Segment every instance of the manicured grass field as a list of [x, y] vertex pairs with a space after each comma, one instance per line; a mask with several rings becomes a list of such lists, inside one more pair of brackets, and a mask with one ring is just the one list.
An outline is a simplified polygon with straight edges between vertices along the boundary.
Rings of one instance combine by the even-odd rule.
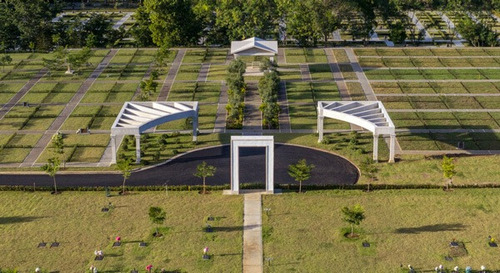
[[[65, 192], [58, 196], [51, 195], [47, 192], [26, 193], [16, 192], [2, 192], [0, 200], [0, 227], [3, 235], [0, 244], [0, 268], [15, 268], [22, 272], [28, 272], [37, 267], [53, 272], [84, 272], [92, 265], [96, 266], [100, 272], [129, 272], [133, 269], [143, 270], [148, 264], [153, 264], [156, 269], [164, 268], [169, 271], [186, 272], [240, 272], [242, 264], [242, 196], [223, 196], [218, 192], [203, 196], [193, 192], [144, 192], [106, 198], [104, 192]], [[152, 238], [155, 226], [149, 221], [148, 210], [151, 205], [163, 208], [166, 213], [166, 219], [161, 229], [164, 236], [160, 238]], [[216, 232], [210, 234], [203, 232], [208, 216], [213, 216], [216, 220], [210, 223]], [[36, 248], [41, 241], [50, 243], [54, 241], [60, 242], [59, 248]], [[209, 262], [201, 259], [202, 251], [207, 245], [213, 257]], [[102, 249], [104, 256], [104, 261], [94, 261], [94, 250]], [[112, 248], [112, 242], [117, 235], [122, 237], [122, 247]], [[111, 201], [114, 207], [108, 214], [100, 211], [105, 206]], [[138, 244], [143, 240], [148, 245], [141, 249]]]
[[[478, 270], [481, 265], [485, 265], [489, 270], [498, 270], [500, 266], [497, 258], [499, 249], [488, 247], [488, 234], [498, 239], [500, 225], [499, 216], [495, 213], [500, 207], [500, 198], [496, 189], [473, 189], [448, 192], [440, 190], [423, 190], [377, 191], [369, 193], [357, 191], [310, 191], [304, 194], [289, 193], [281, 195], [263, 197], [263, 208], [270, 208], [269, 216], [263, 215], [263, 229], [264, 257], [273, 257], [270, 266], [265, 266], [265, 272], [330, 272], [334, 267], [344, 272], [404, 272], [409, 263], [419, 272], [432, 272], [435, 266], [442, 264], [450, 269], [457, 265], [462, 269], [469, 265]], [[365, 209], [366, 219], [357, 230], [362, 236], [357, 240], [346, 239], [342, 234], [348, 226], [342, 219], [341, 207], [361, 204]], [[455, 258], [452, 262], [445, 261], [444, 257], [449, 255], [449, 244], [453, 239], [464, 243], [468, 252], [468, 256]], [[371, 244], [369, 248], [361, 247], [364, 240]]]

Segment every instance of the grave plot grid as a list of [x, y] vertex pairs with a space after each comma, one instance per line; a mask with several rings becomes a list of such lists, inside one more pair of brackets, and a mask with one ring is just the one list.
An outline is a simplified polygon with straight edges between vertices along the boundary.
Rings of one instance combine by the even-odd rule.
[[[403, 150], [454, 150], [460, 145], [469, 150], [497, 150], [499, 124], [498, 115], [500, 108], [500, 91], [499, 86], [500, 64], [497, 57], [498, 49], [489, 50], [483, 49], [394, 49], [372, 48], [372, 49], [355, 49], [362, 66], [378, 99], [383, 102], [401, 135], [398, 132], [398, 140]], [[474, 130], [483, 130], [475, 134]]]

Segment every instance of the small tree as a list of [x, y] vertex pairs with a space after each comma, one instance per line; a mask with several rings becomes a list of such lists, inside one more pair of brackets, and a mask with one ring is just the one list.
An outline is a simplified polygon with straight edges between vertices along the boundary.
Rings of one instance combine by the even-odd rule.
[[307, 164], [306, 159], [302, 159], [297, 162], [299, 163], [289, 165], [288, 170], [288, 174], [298, 182], [299, 182], [299, 193], [301, 192], [302, 182], [307, 180], [310, 178], [312, 169], [315, 167], [313, 164]]
[[46, 172], [49, 176], [53, 178], [54, 188], [54, 194], [58, 194], [57, 188], [56, 177], [55, 177], [57, 173], [59, 170], [60, 165], [60, 161], [58, 157], [53, 157], [48, 159], [48, 163], [47, 163], [41, 167], [42, 170]]
[[125, 186], [126, 180], [130, 177], [132, 168], [131, 161], [131, 159], [130, 158], [126, 158], [118, 161], [117, 164], [118, 169], [121, 171], [123, 177], [122, 188], [122, 194], [125, 194]]
[[0, 65], [2, 65], [2, 70], [3, 72], [6, 65], [10, 65], [12, 61], [12, 59], [10, 55], [3, 55], [0, 59]]
[[444, 157], [443, 155], [443, 160], [441, 166], [443, 172], [443, 176], [447, 179], [448, 179], [447, 183], [445, 184], [446, 188], [446, 190], [449, 190], [449, 185], [452, 184], [452, 180], [455, 174], [456, 174], [454, 162], [453, 164], [453, 158], [450, 158], [445, 155]]
[[63, 169], [65, 168], [64, 149], [64, 135], [59, 132], [53, 136], [52, 141], [53, 146], [54, 144], [55, 149], [55, 153], [63, 157], [62, 159], [63, 163]]
[[364, 209], [361, 205], [357, 204], [351, 208], [347, 207], [343, 207], [342, 210], [343, 216], [344, 214], [343, 220], [351, 225], [351, 231], [350, 236], [352, 237], [354, 234], [354, 225], [355, 225], [359, 226], [361, 222], [365, 219], [364, 210]]
[[[150, 207], [149, 210], [149, 217], [152, 223], [157, 225], [161, 225], [165, 220], [166, 216], [166, 213], [162, 208], [158, 207]], [[156, 231], [154, 235], [156, 236], [160, 236], [159, 232], [159, 228], [160, 227], [156, 226]]]
[[[370, 182], [373, 183], [376, 178], [376, 174], [377, 174], [379, 170], [374, 161], [370, 158], [365, 158], [365, 160], [361, 162], [360, 167], [361, 173], [372, 181]], [[368, 183], [368, 186], [367, 191], [370, 191], [370, 183]]]
[[194, 172], [194, 176], [201, 178], [202, 178], [203, 182], [203, 189], [202, 193], [205, 194], [206, 192], [206, 177], [210, 177], [214, 176], [216, 171], [216, 167], [214, 166], [208, 165], [204, 160], [201, 164], [197, 165], [197, 170], [195, 174]]

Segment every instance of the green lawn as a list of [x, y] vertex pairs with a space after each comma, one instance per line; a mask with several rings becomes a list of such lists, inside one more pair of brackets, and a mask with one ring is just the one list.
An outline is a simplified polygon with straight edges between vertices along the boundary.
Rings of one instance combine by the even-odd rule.
[[[0, 244], [0, 268], [15, 268], [23, 272], [27, 272], [37, 267], [53, 272], [84, 272], [93, 264], [102, 272], [129, 272], [134, 268], [141, 270], [148, 264], [153, 264], [154, 268], [180, 272], [241, 272], [242, 261], [242, 216], [243, 204], [241, 196], [223, 196], [218, 192], [201, 197], [197, 192], [171, 192], [167, 195], [163, 192], [144, 192], [106, 198], [103, 192], [65, 192], [55, 197], [46, 192], [29, 193], [13, 192], [1, 192], [0, 219], [3, 240]], [[147, 213], [150, 206], [158, 206], [166, 210], [166, 220], [162, 229], [164, 235], [161, 239], [151, 237], [155, 227], [150, 221]], [[203, 232], [208, 215], [216, 217], [216, 221], [209, 223], [217, 230], [209, 235]], [[40, 241], [52, 242], [56, 240], [61, 243], [59, 247], [42, 249], [36, 247]], [[213, 257], [209, 262], [201, 259], [202, 249], [208, 246]], [[93, 261], [95, 249], [102, 249], [105, 257], [103, 261]], [[112, 248], [112, 242], [116, 236], [121, 236], [123, 245], [119, 248]], [[111, 202], [116, 207], [107, 213], [101, 212], [101, 208]], [[147, 243], [146, 248], [138, 248], [140, 240]]]
[[[334, 268], [340, 269], [344, 272], [407, 272], [400, 268], [401, 263], [405, 268], [409, 263], [419, 272], [433, 272], [434, 267], [441, 264], [450, 269], [457, 265], [463, 269], [469, 265], [476, 269], [483, 265], [492, 270], [500, 268], [497, 250], [488, 246], [488, 235], [499, 238], [500, 216], [495, 213], [500, 207], [500, 198], [495, 189], [475, 189], [446, 192], [439, 190], [412, 190], [363, 192], [357, 191], [310, 191], [304, 194], [289, 193], [275, 196], [268, 195], [263, 197], [263, 208], [270, 208], [269, 216], [263, 215], [263, 229], [264, 257], [272, 257], [271, 266], [265, 266], [265, 272], [330, 272]], [[343, 234], [348, 226], [342, 219], [341, 207], [360, 204], [364, 207], [366, 218], [357, 231], [360, 235], [359, 240], [346, 239]], [[449, 244], [453, 239], [464, 243], [468, 252], [468, 256], [455, 258], [452, 262], [445, 261], [444, 257], [449, 255]], [[364, 240], [371, 244], [369, 248], [361, 247]]]

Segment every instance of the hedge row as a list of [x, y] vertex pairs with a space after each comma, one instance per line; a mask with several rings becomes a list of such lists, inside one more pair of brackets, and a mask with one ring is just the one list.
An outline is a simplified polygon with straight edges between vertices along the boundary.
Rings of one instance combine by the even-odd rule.
[[[416, 189], [443, 189], [443, 186], [432, 184], [412, 184], [406, 185], [384, 184], [374, 184], [370, 186], [370, 190], [393, 190]], [[366, 190], [368, 185], [366, 184], [357, 184], [353, 185], [303, 185], [302, 189], [306, 191], [309, 190]], [[42, 186], [38, 187], [28, 186], [0, 186], [0, 191], [20, 191], [33, 192], [34, 190], [39, 191], [52, 191], [53, 187]], [[106, 187], [100, 186], [87, 187], [81, 186], [68, 187], [60, 186], [59, 185], [58, 190], [71, 191], [105, 191]], [[152, 186], [126, 186], [126, 191], [165, 191], [165, 185], [154, 185]], [[455, 185], [451, 188], [461, 189], [500, 188], [500, 184], [473, 184], [469, 185]], [[168, 191], [198, 191], [202, 190], [202, 185], [178, 185], [174, 186], [168, 186]], [[298, 184], [279, 184], [274, 187], [286, 191], [294, 191], [298, 190]], [[265, 184], [241, 184], [239, 189], [265, 189]], [[230, 184], [215, 186], [207, 186], [206, 189], [210, 191], [218, 191], [230, 189]], [[117, 186], [115, 187], [107, 187], [110, 192], [111, 191], [121, 191], [123, 187]]]

